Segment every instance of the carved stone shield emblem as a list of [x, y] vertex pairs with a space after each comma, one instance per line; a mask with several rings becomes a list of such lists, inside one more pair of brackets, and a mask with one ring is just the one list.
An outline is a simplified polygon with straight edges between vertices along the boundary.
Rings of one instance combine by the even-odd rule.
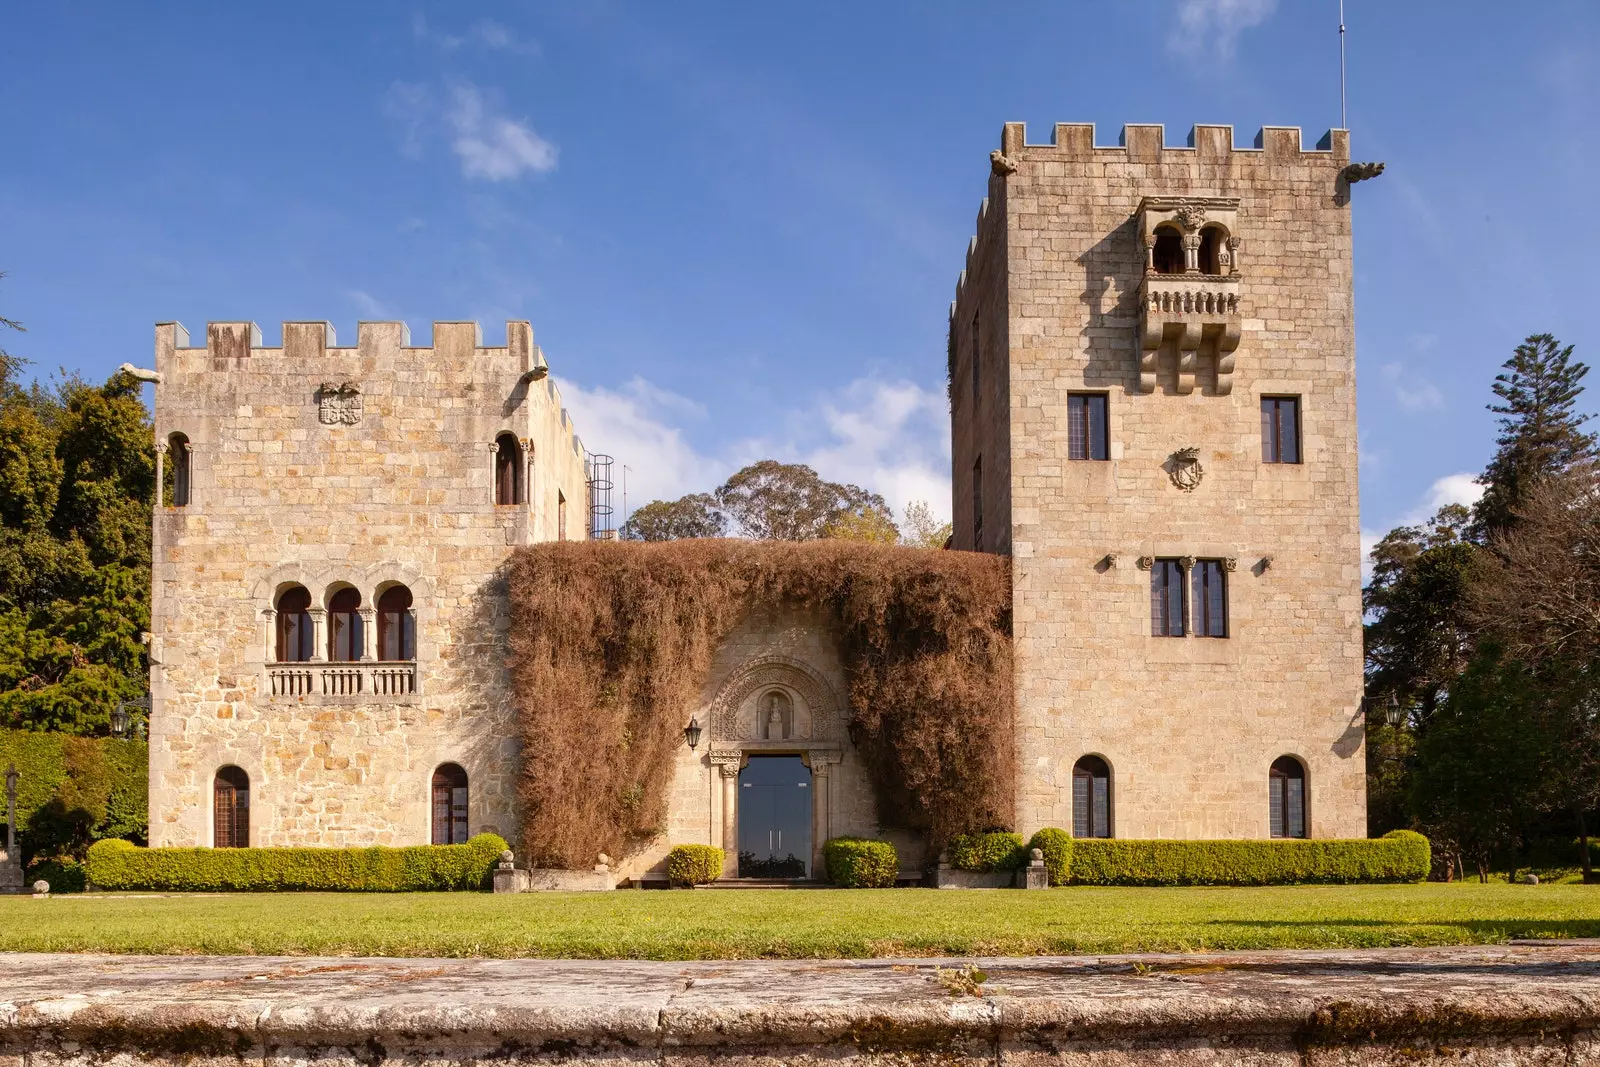
[[1168, 466], [1169, 477], [1175, 486], [1185, 492], [1191, 491], [1199, 485], [1204, 475], [1204, 469], [1199, 459], [1199, 448], [1187, 447], [1176, 451], [1169, 457]]
[[324, 383], [318, 388], [319, 416], [320, 422], [327, 425], [356, 425], [362, 420], [363, 404], [359, 387], [355, 383], [346, 382], [341, 384]]

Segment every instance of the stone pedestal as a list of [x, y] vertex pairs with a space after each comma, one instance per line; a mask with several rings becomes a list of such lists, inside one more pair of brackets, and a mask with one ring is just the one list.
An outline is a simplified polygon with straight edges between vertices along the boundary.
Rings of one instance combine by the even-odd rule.
[[1049, 889], [1049, 877], [1042, 850], [1036, 848], [1031, 850], [1029, 865], [1020, 872], [1021, 877], [1019, 881], [1022, 887], [1028, 889]]
[[20, 853], [12, 854], [0, 847], [0, 894], [19, 894], [30, 891], [26, 887]]

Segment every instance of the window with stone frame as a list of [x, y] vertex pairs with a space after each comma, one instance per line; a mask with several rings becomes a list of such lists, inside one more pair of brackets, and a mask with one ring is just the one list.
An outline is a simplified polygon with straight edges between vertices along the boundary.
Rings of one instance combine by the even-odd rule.
[[1198, 559], [1191, 568], [1191, 594], [1192, 630], [1196, 637], [1224, 638], [1228, 636], [1226, 569], [1221, 559]]
[[314, 657], [315, 637], [313, 620], [310, 613], [311, 599], [309, 591], [303, 586], [295, 585], [280, 593], [276, 606], [276, 660], [281, 663], [308, 662]]
[[1300, 398], [1296, 396], [1264, 396], [1261, 400], [1261, 422], [1262, 458], [1264, 463], [1299, 464], [1302, 460], [1300, 421]]
[[468, 815], [468, 778], [463, 768], [453, 762], [440, 765], [433, 774], [431, 786], [431, 844], [464, 844], [469, 838]]
[[567, 527], [566, 516], [566, 499], [563, 493], [558, 490], [557, 495], [557, 540], [566, 540], [566, 531]]
[[214, 777], [213, 798], [213, 846], [219, 848], [243, 848], [249, 846], [249, 803], [250, 791], [248, 774], [239, 767], [230, 765], [219, 769]]
[[1107, 423], [1108, 397], [1107, 393], [1071, 393], [1068, 397], [1068, 426], [1069, 460], [1107, 460], [1109, 456], [1108, 427]]
[[359, 611], [361, 604], [361, 593], [353, 587], [346, 587], [339, 590], [329, 599], [327, 607], [328, 642], [327, 659], [334, 662], [353, 662], [361, 659], [364, 651], [364, 639], [362, 619]]
[[495, 464], [495, 502], [497, 506], [519, 505], [526, 499], [523, 488], [522, 449], [514, 434], [502, 433], [496, 439]]
[[385, 662], [402, 662], [416, 660], [416, 643], [415, 618], [412, 610], [413, 598], [411, 591], [405, 585], [393, 585], [378, 596], [376, 616], [378, 659]]
[[1073, 769], [1073, 836], [1077, 838], [1111, 838], [1111, 778], [1108, 764], [1101, 757], [1086, 755], [1078, 760]]
[[1269, 771], [1269, 814], [1270, 836], [1274, 838], [1304, 838], [1308, 836], [1306, 822], [1306, 776], [1303, 764], [1293, 756], [1283, 756], [1274, 761]]
[[1184, 575], [1180, 561], [1176, 558], [1155, 558], [1151, 566], [1151, 619], [1152, 635], [1160, 637], [1182, 637], [1186, 635], [1186, 604]]
[[974, 312], [971, 329], [970, 348], [970, 368], [972, 411], [975, 416], [978, 407], [980, 391], [981, 351], [981, 321], [979, 312]]
[[980, 456], [975, 460], [972, 473], [973, 543], [974, 550], [981, 550], [983, 546], [983, 504], [982, 481], [982, 461]]
[[171, 493], [167, 503], [174, 507], [185, 507], [190, 504], [192, 496], [192, 450], [186, 435], [180, 432], [172, 432], [168, 439], [168, 463], [171, 469]]

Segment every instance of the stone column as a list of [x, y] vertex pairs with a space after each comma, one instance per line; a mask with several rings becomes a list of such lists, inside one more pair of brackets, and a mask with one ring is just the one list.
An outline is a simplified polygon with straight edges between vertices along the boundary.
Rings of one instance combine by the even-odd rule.
[[308, 609], [308, 613], [312, 617], [314, 630], [313, 649], [310, 662], [325, 662], [327, 646], [326, 621], [326, 609], [320, 606], [313, 606]]
[[1184, 633], [1186, 637], [1194, 635], [1193, 627], [1194, 607], [1191, 594], [1190, 581], [1193, 568], [1196, 562], [1196, 557], [1190, 556], [1182, 556], [1177, 561], [1181, 572], [1183, 585], [1181, 601], [1184, 606]]
[[262, 616], [265, 622], [264, 641], [264, 661], [270, 664], [277, 661], [276, 620], [278, 612], [272, 608], [263, 609]]
[[830, 766], [823, 755], [812, 757], [813, 789], [811, 877], [818, 880], [824, 877], [823, 846], [830, 836], [831, 783]]
[[360, 661], [369, 662], [375, 660], [376, 629], [375, 624], [376, 612], [373, 606], [361, 606], [358, 610], [362, 628], [362, 649], [359, 657]]
[[1193, 233], [1185, 233], [1182, 238], [1182, 246], [1184, 251], [1185, 273], [1195, 273], [1199, 272], [1198, 252], [1200, 244], [1200, 235], [1196, 232]]
[[721, 844], [725, 854], [723, 875], [727, 877], [736, 876], [738, 856], [737, 819], [737, 806], [739, 766], [736, 762], [719, 764], [722, 788], [722, 811]]
[[1156, 235], [1152, 232], [1144, 235], [1143, 239], [1146, 259], [1145, 268], [1146, 273], [1154, 273], [1154, 254], [1156, 243]]
[[164, 460], [169, 448], [167, 442], [158, 442], [155, 446], [155, 501], [154, 506], [158, 513], [164, 504]]
[[1239, 237], [1234, 236], [1228, 238], [1226, 242], [1226, 248], [1228, 255], [1228, 274], [1235, 275], [1239, 273], [1238, 252], [1241, 242]]

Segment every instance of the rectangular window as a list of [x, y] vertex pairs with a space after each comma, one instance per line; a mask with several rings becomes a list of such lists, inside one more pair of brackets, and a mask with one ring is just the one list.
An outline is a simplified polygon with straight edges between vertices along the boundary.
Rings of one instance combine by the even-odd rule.
[[976, 312], [973, 316], [970, 349], [971, 347], [971, 392], [973, 405], [975, 410], [978, 402], [979, 394], [981, 358], [980, 351], [980, 315]]
[[1075, 393], [1068, 396], [1069, 460], [1108, 460], [1107, 395], [1103, 393]]
[[1228, 636], [1227, 624], [1226, 575], [1221, 560], [1197, 560], [1192, 569], [1192, 579], [1193, 631], [1196, 636], [1222, 638]]
[[566, 540], [566, 501], [563, 493], [558, 490], [557, 515], [558, 525], [557, 540]]
[[1182, 569], [1177, 559], [1154, 559], [1151, 569], [1151, 623], [1153, 636], [1182, 637], [1186, 635], [1185, 616], [1185, 593]]
[[1274, 776], [1270, 781], [1270, 836], [1276, 838], [1302, 838], [1306, 836], [1305, 823], [1304, 778]]
[[982, 550], [983, 520], [982, 478], [981, 456], [974, 462], [972, 477], [973, 533], [973, 550]]
[[1261, 426], [1263, 463], [1301, 463], [1300, 432], [1300, 402], [1298, 397], [1263, 397], [1261, 401]]

